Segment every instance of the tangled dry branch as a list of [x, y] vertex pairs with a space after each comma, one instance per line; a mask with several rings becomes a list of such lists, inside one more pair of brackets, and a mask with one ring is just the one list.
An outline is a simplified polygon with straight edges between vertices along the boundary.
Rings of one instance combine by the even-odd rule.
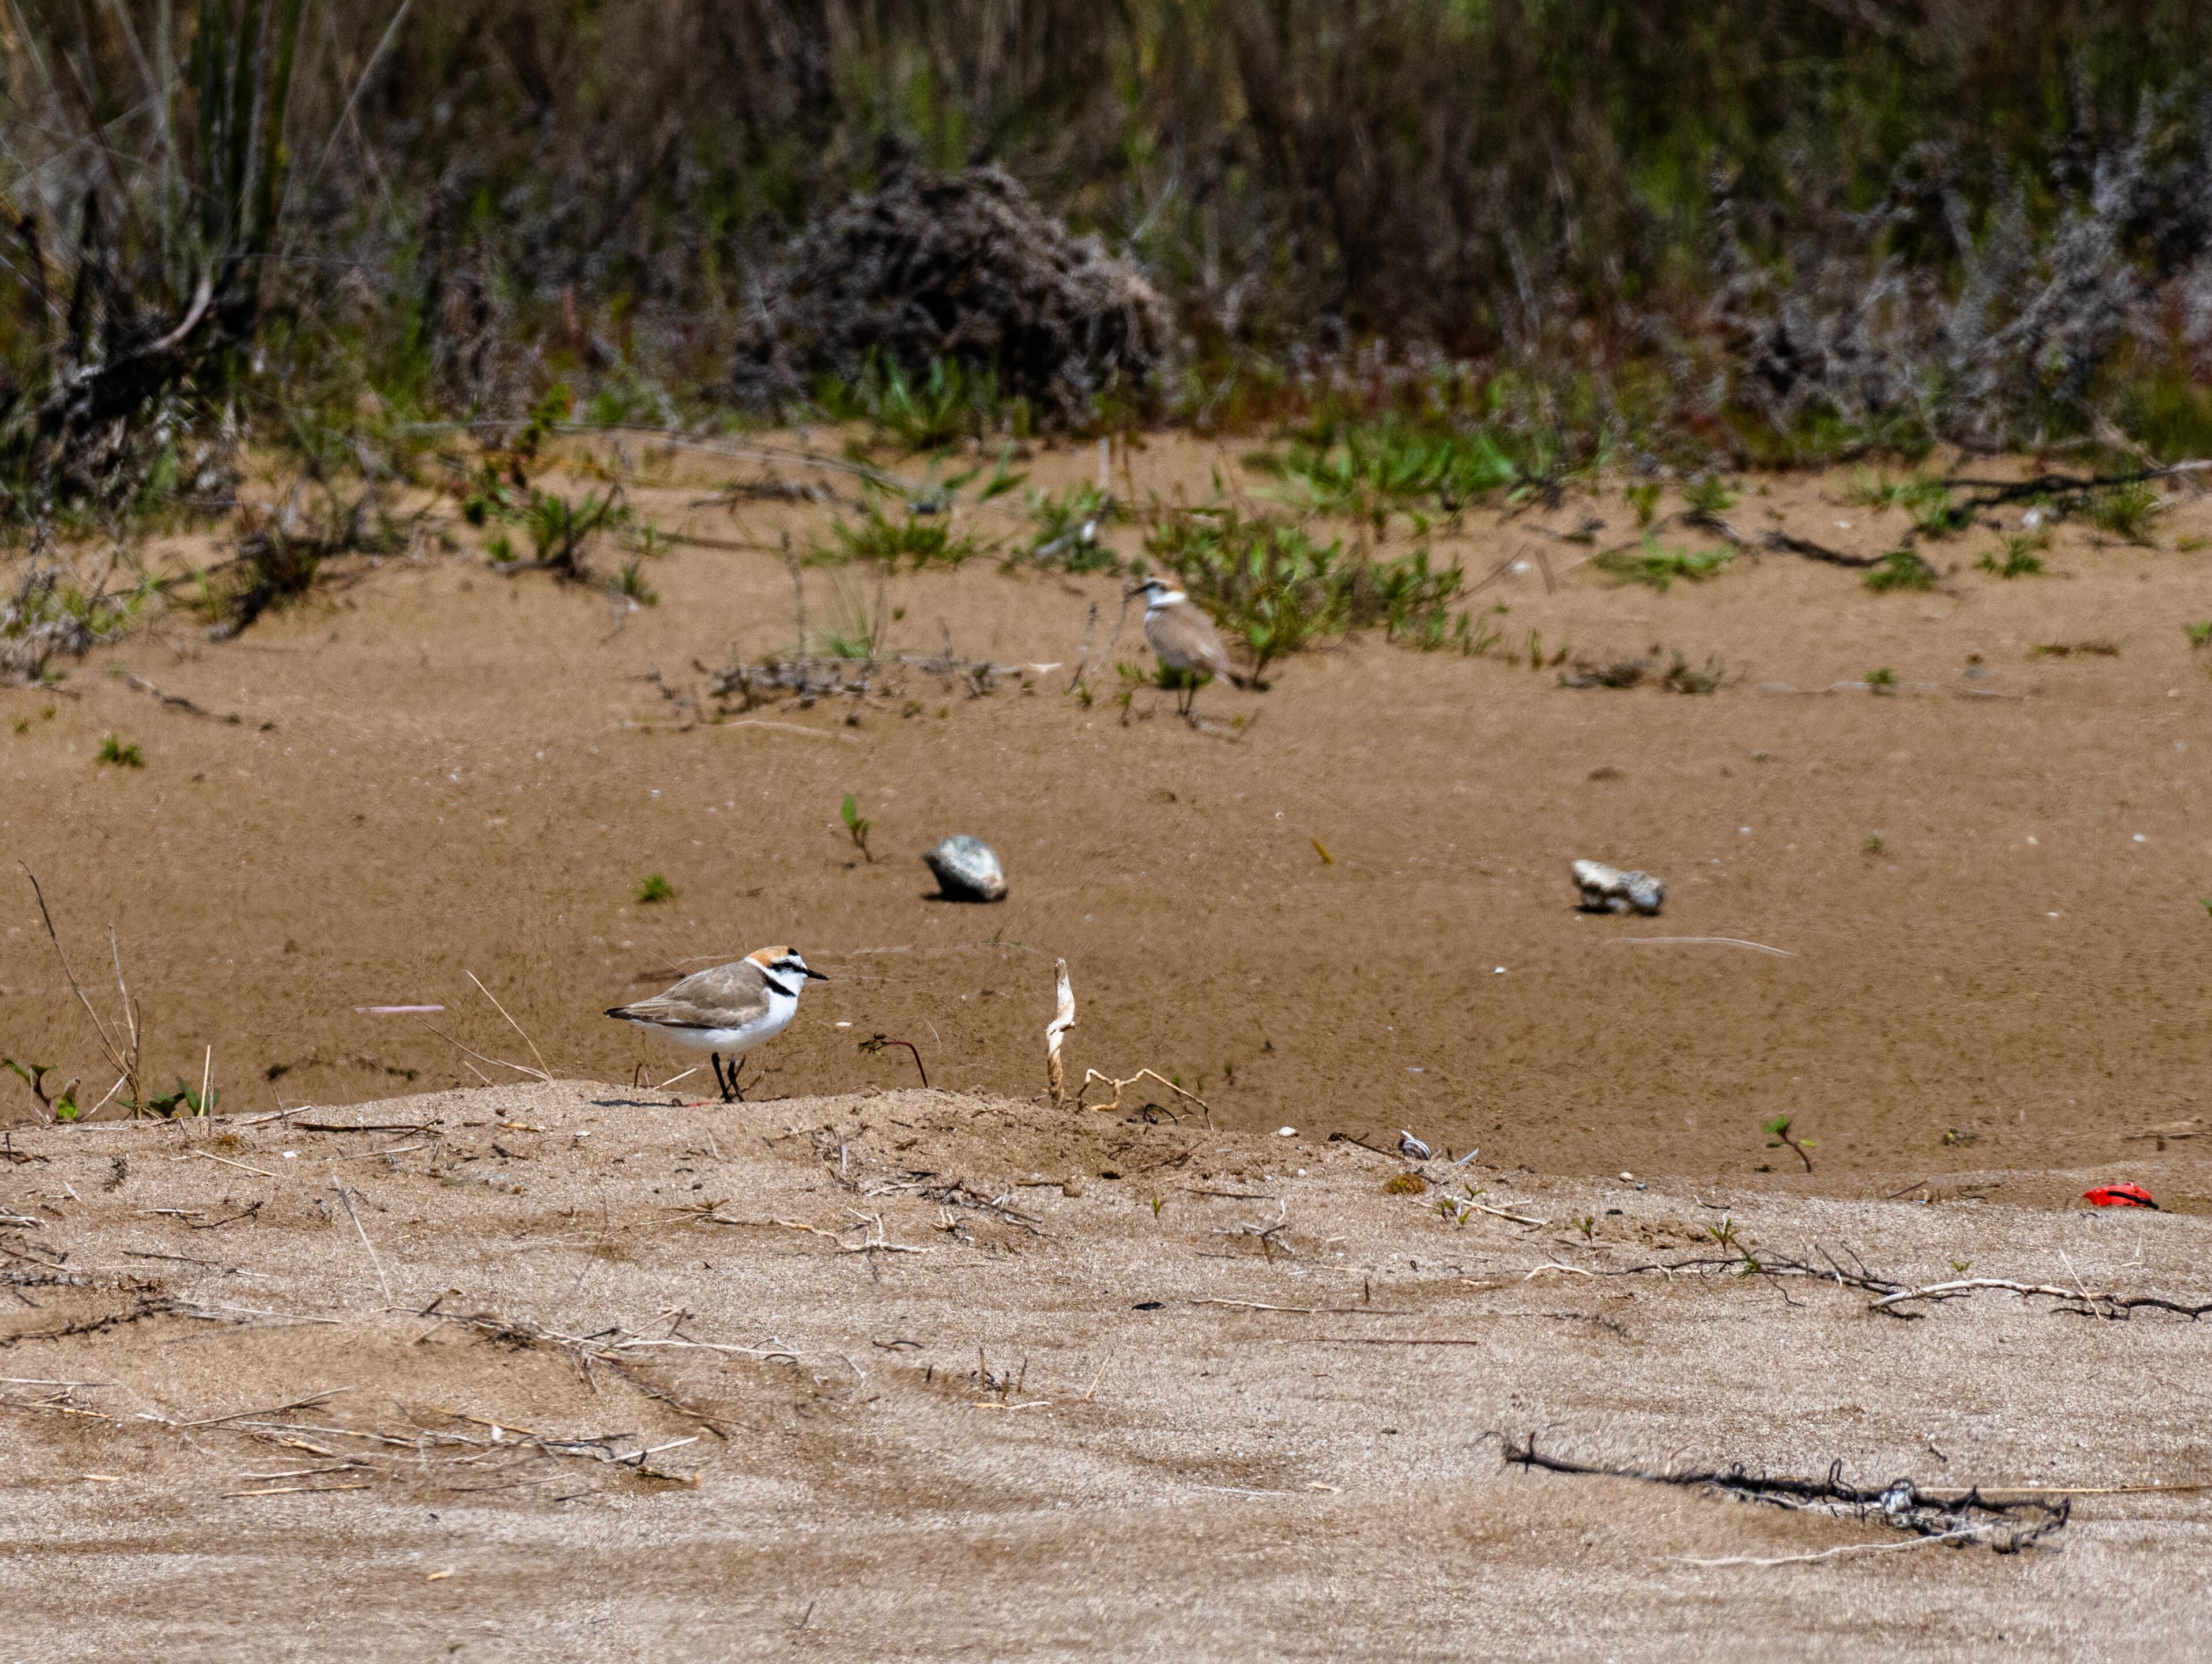
[[1922, 1491], [1908, 1476], [1875, 1490], [1845, 1483], [1840, 1460], [1820, 1479], [1756, 1474], [1740, 1463], [1725, 1469], [1691, 1468], [1654, 1470], [1580, 1462], [1538, 1452], [1533, 1431], [1516, 1443], [1510, 1435], [1501, 1440], [1507, 1464], [1572, 1475], [1613, 1477], [1670, 1485], [1712, 1490], [1733, 1497], [1793, 1509], [1809, 1509], [1883, 1526], [1920, 1537], [1984, 1543], [1999, 1553], [2017, 1552], [2065, 1526], [2070, 1515], [2070, 1500], [1991, 1500], [1977, 1486], [1953, 1495]]

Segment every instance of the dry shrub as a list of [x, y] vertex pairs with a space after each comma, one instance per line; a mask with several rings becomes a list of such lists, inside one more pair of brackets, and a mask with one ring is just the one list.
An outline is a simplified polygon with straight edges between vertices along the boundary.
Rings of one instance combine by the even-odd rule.
[[1025, 398], [1046, 419], [1079, 422], [1092, 417], [1101, 397], [1139, 395], [1166, 358], [1172, 334], [1166, 306], [1133, 269], [1109, 257], [1096, 239], [1079, 239], [1036, 204], [1012, 176], [994, 166], [948, 173], [903, 168], [879, 190], [854, 196], [810, 227], [791, 248], [761, 323], [739, 348], [734, 379], [739, 397], [757, 406], [801, 395], [823, 376], [857, 385], [883, 363], [911, 378], [945, 363], [994, 377], [1001, 397]]

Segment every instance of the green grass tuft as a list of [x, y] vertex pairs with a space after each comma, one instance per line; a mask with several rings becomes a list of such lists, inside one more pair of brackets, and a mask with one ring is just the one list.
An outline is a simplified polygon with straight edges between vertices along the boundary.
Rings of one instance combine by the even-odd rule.
[[1880, 565], [1867, 573], [1864, 581], [1867, 588], [1878, 593], [1897, 591], [1923, 592], [1934, 589], [1938, 578], [1935, 569], [1921, 556], [1911, 550], [1899, 549], [1885, 554]]
[[1641, 583], [1664, 593], [1677, 579], [1697, 583], [1723, 573], [1735, 558], [1732, 549], [1695, 550], [1659, 545], [1654, 537], [1647, 535], [1639, 550], [1612, 551], [1596, 557], [1597, 566], [1620, 583]]

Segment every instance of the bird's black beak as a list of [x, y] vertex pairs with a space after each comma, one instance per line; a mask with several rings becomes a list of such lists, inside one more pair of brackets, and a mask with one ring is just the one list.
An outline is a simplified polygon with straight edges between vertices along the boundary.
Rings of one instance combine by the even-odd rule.
[[809, 968], [801, 968], [804, 979], [830, 981], [824, 974]]

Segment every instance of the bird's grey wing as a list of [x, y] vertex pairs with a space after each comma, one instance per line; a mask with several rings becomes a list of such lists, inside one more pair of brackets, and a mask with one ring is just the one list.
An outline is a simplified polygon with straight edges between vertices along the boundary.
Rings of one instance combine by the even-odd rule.
[[618, 1010], [623, 1017], [673, 1026], [713, 1029], [742, 1028], [768, 1015], [770, 1007], [761, 969], [748, 959], [713, 968], [688, 976], [664, 993]]
[[1186, 603], [1163, 610], [1146, 622], [1146, 634], [1158, 656], [1177, 667], [1203, 670], [1218, 677], [1227, 677], [1233, 672], [1222, 639], [1210, 619], [1193, 604]]

